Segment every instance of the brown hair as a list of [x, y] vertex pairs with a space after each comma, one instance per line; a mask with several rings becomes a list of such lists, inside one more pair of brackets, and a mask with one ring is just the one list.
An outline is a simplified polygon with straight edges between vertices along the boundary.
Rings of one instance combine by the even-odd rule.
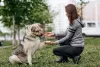
[[66, 13], [67, 13], [70, 24], [72, 24], [74, 20], [78, 18], [77, 10], [75, 6], [76, 5], [70, 4], [68, 4], [65, 8]]

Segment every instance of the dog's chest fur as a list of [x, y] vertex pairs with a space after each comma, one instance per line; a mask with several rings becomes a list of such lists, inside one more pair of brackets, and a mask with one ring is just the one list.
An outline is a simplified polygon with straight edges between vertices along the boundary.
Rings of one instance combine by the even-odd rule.
[[[40, 42], [40, 38], [38, 37], [30, 37], [26, 36], [24, 40], [24, 41], [21, 42], [25, 44], [22, 45], [26, 45], [27, 43], [27, 45], [32, 47], [33, 46], [35, 46], [35, 44], [39, 44]], [[28, 45], [28, 44], [29, 44], [30, 45]]]
[[24, 48], [24, 49], [26, 53], [28, 49], [34, 49], [32, 50], [38, 49], [38, 48], [40, 44], [40, 38], [38, 37], [25, 37], [24, 41], [21, 42]]
[[21, 41], [21, 43], [13, 53], [13, 54], [20, 55], [24, 57], [24, 56], [28, 56], [26, 55], [28, 50], [31, 49], [33, 50], [31, 51], [38, 49], [40, 45], [40, 38], [38, 37], [25, 37], [23, 41]]

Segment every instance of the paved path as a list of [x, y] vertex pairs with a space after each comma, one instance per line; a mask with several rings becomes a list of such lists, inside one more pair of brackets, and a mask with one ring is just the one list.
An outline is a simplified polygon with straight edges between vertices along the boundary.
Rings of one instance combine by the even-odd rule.
[[10, 46], [8, 46], [0, 46], [0, 48], [6, 48]]

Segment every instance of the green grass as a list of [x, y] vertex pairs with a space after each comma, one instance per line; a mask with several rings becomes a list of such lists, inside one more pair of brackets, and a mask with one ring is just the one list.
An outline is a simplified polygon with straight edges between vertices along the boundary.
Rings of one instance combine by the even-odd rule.
[[2, 42], [3, 46], [7, 46], [12, 45], [12, 42], [10, 41], [4, 41]]
[[[53, 54], [52, 51], [55, 47], [58, 47], [56, 46], [48, 46], [45, 48], [41, 50], [38, 50], [34, 58], [33, 59], [33, 67], [100, 67], [100, 38], [88, 38], [86, 39], [85, 40], [85, 48], [83, 53], [82, 54], [82, 58], [81, 56], [80, 63], [78, 64], [74, 64], [72, 60], [70, 58], [68, 63], [65, 63], [59, 64], [54, 61], [59, 58]], [[0, 48], [0, 67], [31, 67], [28, 65], [22, 65], [24, 64], [20, 65], [18, 64], [12, 65], [8, 63], [8, 58], [11, 54], [12, 49], [10, 48], [12, 47], [7, 47], [9, 48]]]

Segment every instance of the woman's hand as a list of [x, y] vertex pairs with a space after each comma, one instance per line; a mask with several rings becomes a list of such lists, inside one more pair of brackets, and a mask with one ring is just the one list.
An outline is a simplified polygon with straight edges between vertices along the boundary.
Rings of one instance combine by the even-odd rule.
[[46, 44], [56, 44], [56, 42], [48, 41], [43, 42]]
[[50, 32], [47, 32], [43, 35], [50, 37], [54, 36], [54, 33]]

